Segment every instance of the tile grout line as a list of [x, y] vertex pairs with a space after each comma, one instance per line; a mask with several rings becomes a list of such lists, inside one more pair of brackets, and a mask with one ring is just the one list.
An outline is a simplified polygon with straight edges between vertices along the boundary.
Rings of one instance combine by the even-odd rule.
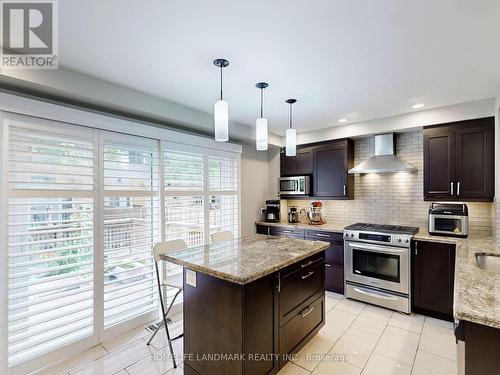
[[[367, 305], [368, 304], [364, 304], [363, 308], [360, 311], [355, 317], [351, 323], [347, 326], [340, 336], [335, 342], [332, 347], [328, 350], [326, 354], [322, 356], [322, 358], [318, 364], [316, 365], [311, 373], [316, 369], [323, 360], [324, 358], [333, 348], [340, 340], [345, 334], [347, 331], [358, 318], [365, 309]], [[346, 298], [345, 295], [343, 299], [339, 301], [339, 303], [343, 300], [347, 300], [347, 296]], [[341, 311], [345, 313], [349, 313], [349, 312], [339, 309]], [[337, 307], [338, 303], [337, 305], [333, 307]], [[332, 308], [332, 309], [330, 311], [334, 309]]]
[[386, 329], [389, 324], [390, 320], [391, 320], [394, 313], [393, 311], [388, 321], [378, 339], [376, 344], [371, 353], [362, 369], [360, 374], [362, 374], [366, 368], [367, 365], [369, 361], [375, 352], [375, 350], [379, 343]]
[[424, 327], [427, 317], [424, 317], [424, 321], [423, 321], [421, 333], [420, 333], [418, 342], [416, 351], [414, 356], [413, 361], [411, 368], [410, 374], [413, 374], [414, 367], [415, 365], [416, 357], [418, 353], [420, 345], [420, 344], [422, 337]]

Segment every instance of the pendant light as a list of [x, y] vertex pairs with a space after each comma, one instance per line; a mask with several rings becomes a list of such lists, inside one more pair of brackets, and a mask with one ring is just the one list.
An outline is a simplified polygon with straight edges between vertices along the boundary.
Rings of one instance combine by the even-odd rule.
[[297, 130], [292, 127], [292, 115], [293, 117], [292, 109], [292, 105], [298, 100], [294, 99], [288, 99], [284, 102], [290, 104], [289, 121], [289, 127], [286, 131], [286, 156], [296, 156], [296, 131]]
[[222, 99], [222, 70], [229, 65], [229, 61], [225, 59], [220, 58], [213, 61], [214, 65], [220, 68], [220, 99], [214, 105], [214, 126], [215, 140], [220, 142], [224, 142], [228, 141], [228, 130], [229, 126], [228, 111], [228, 102]]
[[267, 119], [263, 117], [263, 90], [268, 87], [268, 83], [262, 82], [256, 83], [256, 87], [260, 89], [260, 117], [256, 121], [256, 150], [263, 151], [268, 150], [268, 123]]

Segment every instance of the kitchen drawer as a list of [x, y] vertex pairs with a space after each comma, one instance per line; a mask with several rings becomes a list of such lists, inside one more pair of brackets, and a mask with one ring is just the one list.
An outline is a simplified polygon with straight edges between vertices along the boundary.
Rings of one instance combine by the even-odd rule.
[[311, 230], [307, 230], [306, 229], [305, 234], [306, 239], [311, 240], [317, 240], [328, 241], [332, 242], [335, 241], [339, 242], [343, 242], [343, 234], [341, 233], [337, 233], [326, 231]]
[[285, 354], [296, 353], [310, 337], [316, 334], [319, 329], [325, 324], [325, 297], [322, 295], [311, 303], [298, 312], [284, 325], [280, 329], [280, 353]]
[[[281, 275], [279, 299], [280, 303], [280, 324], [283, 324], [294, 316], [311, 302], [324, 293], [325, 277], [325, 267], [324, 260], [320, 259], [312, 264], [305, 267], [296, 269]], [[312, 261], [312, 260], [302, 264], [305, 265]]]
[[302, 229], [293, 229], [278, 227], [271, 226], [270, 229], [270, 235], [281, 236], [304, 239], [305, 231]]

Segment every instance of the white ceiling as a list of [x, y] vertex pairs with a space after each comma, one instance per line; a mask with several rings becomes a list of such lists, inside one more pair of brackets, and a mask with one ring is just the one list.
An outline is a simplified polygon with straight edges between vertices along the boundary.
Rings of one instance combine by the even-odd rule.
[[299, 132], [339, 125], [337, 120], [345, 116], [352, 122], [389, 116], [411, 111], [411, 104], [425, 102], [428, 108], [493, 97], [500, 84], [500, 0], [352, 0], [295, 0], [209, 1], [203, 0], [177, 1], [155, 0], [65, 0], [59, 2], [60, 65], [106, 80], [186, 105], [210, 113], [219, 93], [219, 73], [212, 60], [219, 57], [228, 58], [230, 65], [224, 72], [224, 96], [230, 103], [230, 118], [252, 126], [259, 112], [259, 92], [254, 86], [257, 81], [267, 81], [270, 85], [265, 94], [265, 112], [271, 131], [282, 134], [288, 120], [288, 107], [283, 101], [291, 96], [297, 98], [294, 123]]

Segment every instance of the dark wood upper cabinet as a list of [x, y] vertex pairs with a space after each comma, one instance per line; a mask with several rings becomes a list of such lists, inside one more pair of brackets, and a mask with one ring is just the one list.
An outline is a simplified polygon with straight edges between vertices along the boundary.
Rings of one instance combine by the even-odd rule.
[[493, 118], [491, 120], [487, 119], [478, 120], [474, 126], [461, 127], [456, 130], [456, 173], [457, 189], [456, 194], [461, 199], [465, 198], [470, 199], [493, 198], [494, 194], [494, 122]]
[[302, 148], [298, 147], [297, 150], [296, 156], [286, 156], [285, 149], [282, 149], [280, 157], [280, 168], [281, 176], [308, 175], [313, 174], [313, 152], [312, 148]]
[[412, 256], [412, 289], [413, 311], [419, 313], [426, 314], [441, 319], [453, 320], [453, 306], [454, 284], [455, 260], [455, 245], [422, 241], [415, 241], [412, 245], [413, 249]]
[[280, 156], [280, 174], [282, 177], [285, 176], [291, 176], [296, 175], [297, 171], [297, 157], [295, 156], [286, 156], [284, 147], [281, 151]]
[[455, 180], [455, 133], [447, 127], [439, 127], [424, 130], [424, 183], [425, 197], [431, 199], [451, 196], [452, 192], [452, 186]]
[[302, 148], [297, 150], [296, 163], [296, 173], [299, 175], [307, 175], [313, 173], [313, 148]]
[[494, 118], [492, 117], [433, 126], [424, 128], [424, 199], [429, 200], [447, 200], [492, 201], [494, 194]]
[[354, 148], [353, 141], [349, 139], [344, 139], [298, 146], [296, 156], [286, 156], [284, 147], [281, 151], [280, 160], [280, 176], [312, 175], [312, 186], [311, 197], [317, 197], [335, 199], [353, 199], [354, 193], [354, 177], [347, 174], [348, 170], [354, 166]]
[[341, 141], [333, 142], [320, 146], [314, 148], [313, 191], [314, 197], [323, 197], [341, 199], [348, 199], [352, 198], [353, 188], [353, 176], [348, 174], [348, 169], [353, 168], [353, 143], [350, 139]]

